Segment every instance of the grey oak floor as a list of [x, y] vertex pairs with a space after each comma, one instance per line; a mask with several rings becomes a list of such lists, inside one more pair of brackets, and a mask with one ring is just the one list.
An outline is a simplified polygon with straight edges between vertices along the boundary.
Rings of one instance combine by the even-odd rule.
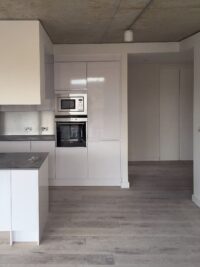
[[38, 247], [32, 244], [16, 244], [10, 248], [5, 239], [0, 241], [0, 266], [47, 267], [45, 266], [58, 267], [102, 266], [139, 267], [200, 267], [200, 210], [191, 202], [192, 186], [192, 164], [168, 164], [163, 165], [149, 164], [133, 164], [129, 166], [132, 189], [124, 190], [117, 188], [80, 188], [76, 187], [62, 188], [50, 188], [50, 216], [42, 244]]

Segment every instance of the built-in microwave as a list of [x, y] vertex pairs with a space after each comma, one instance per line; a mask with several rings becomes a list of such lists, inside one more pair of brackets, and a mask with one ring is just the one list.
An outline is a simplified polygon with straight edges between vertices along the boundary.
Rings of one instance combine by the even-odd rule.
[[56, 100], [56, 108], [55, 106], [56, 111], [56, 115], [79, 115], [87, 115], [87, 94], [79, 93], [81, 94], [77, 94], [67, 93], [69, 94], [57, 95]]

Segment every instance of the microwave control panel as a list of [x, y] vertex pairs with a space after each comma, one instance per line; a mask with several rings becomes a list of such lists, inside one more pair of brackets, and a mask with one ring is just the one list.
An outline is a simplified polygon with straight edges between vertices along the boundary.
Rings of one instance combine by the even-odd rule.
[[82, 111], [84, 110], [84, 103], [83, 98], [78, 98], [77, 103], [77, 110]]

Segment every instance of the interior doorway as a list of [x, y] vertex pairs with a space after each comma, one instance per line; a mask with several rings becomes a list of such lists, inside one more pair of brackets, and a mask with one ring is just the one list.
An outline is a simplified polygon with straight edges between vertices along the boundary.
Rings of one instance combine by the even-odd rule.
[[183, 191], [191, 196], [193, 184], [192, 166], [193, 158], [193, 51], [189, 51], [182, 53], [130, 54], [128, 60], [128, 114], [129, 142], [128, 146], [129, 152], [129, 182], [133, 189], [154, 191], [158, 190], [165, 191]]

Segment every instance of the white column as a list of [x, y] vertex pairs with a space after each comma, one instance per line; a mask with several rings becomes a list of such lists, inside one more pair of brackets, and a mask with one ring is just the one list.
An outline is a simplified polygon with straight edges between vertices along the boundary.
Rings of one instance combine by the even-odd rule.
[[195, 46], [194, 51], [194, 103], [193, 116], [194, 114], [193, 121], [193, 145], [194, 175], [194, 189], [193, 196], [192, 198], [196, 205], [200, 206], [200, 46]]
[[122, 53], [121, 66], [121, 188], [129, 188], [128, 173], [128, 81], [127, 83], [128, 77], [128, 55], [126, 52]]

